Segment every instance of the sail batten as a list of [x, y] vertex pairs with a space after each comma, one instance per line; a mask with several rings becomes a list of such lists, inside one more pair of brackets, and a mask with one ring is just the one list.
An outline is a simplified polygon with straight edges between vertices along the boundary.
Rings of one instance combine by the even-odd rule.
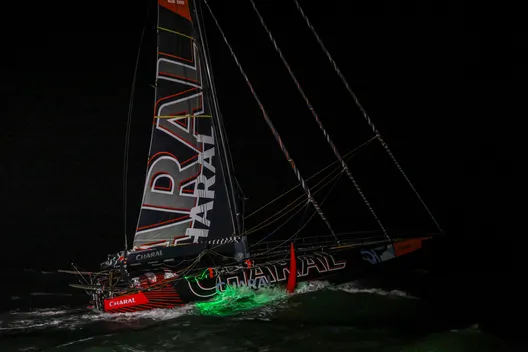
[[[158, 0], [158, 12], [157, 35], [158, 39], [153, 127], [142, 203], [132, 249], [139, 250], [160, 246], [198, 247], [190, 252], [196, 252], [210, 242], [231, 238], [235, 232], [229, 204], [230, 190], [226, 185], [221, 159], [225, 157], [224, 151], [218, 147], [218, 128], [212, 106], [213, 97], [203, 93], [209, 88], [204, 69], [204, 60], [199, 47], [199, 32], [188, 0]], [[182, 255], [187, 255], [188, 250], [181, 250]]]

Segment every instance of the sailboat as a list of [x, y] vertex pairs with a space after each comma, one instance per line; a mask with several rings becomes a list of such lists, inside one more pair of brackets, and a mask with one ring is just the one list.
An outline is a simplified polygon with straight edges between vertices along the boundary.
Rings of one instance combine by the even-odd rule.
[[[126, 233], [124, 250], [108, 256], [98, 271], [86, 272], [74, 267], [66, 272], [78, 275], [80, 284], [70, 284], [89, 293], [91, 307], [100, 311], [120, 313], [162, 308], [173, 308], [190, 302], [214, 299], [231, 287], [246, 287], [255, 290], [278, 285], [292, 293], [298, 282], [320, 280], [340, 283], [365, 275], [382, 266], [419, 253], [434, 234], [424, 233], [418, 236], [394, 237], [387, 232], [354, 178], [298, 83], [299, 89], [337, 159], [338, 168], [350, 179], [381, 229], [380, 235], [364, 238], [336, 234], [306, 181], [301, 174], [251, 84], [206, 0], [157, 0], [157, 60], [153, 125], [142, 202], [132, 245], [128, 245]], [[216, 95], [204, 34], [202, 7], [207, 8], [259, 106], [266, 122], [304, 192], [304, 199], [327, 226], [328, 233], [305, 238], [294, 232], [285, 239], [253, 243], [243, 224], [243, 199], [234, 176], [234, 168]], [[296, 0], [294, 0], [300, 12], [373, 129], [376, 138], [387, 151], [408, 182], [408, 179], [353, 93]], [[250, 0], [292, 78], [297, 83], [296, 79], [254, 3]]]

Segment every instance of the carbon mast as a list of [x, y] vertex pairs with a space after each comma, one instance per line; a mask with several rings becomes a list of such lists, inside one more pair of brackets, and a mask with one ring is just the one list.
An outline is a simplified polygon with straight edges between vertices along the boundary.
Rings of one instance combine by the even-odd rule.
[[219, 151], [220, 149], [221, 167], [223, 168], [227, 183], [228, 197], [230, 212], [234, 226], [235, 236], [240, 236], [242, 241], [235, 243], [235, 258], [241, 260], [249, 257], [250, 255], [248, 248], [246, 235], [243, 235], [244, 231], [242, 219], [243, 215], [237, 199], [237, 191], [234, 180], [234, 167], [227, 142], [227, 136], [223, 122], [212, 75], [212, 71], [209, 52], [207, 46], [205, 29], [203, 26], [202, 11], [199, 1], [194, 0], [193, 3], [193, 8], [195, 15], [196, 25], [198, 32], [197, 40], [199, 49], [202, 52], [203, 64], [205, 71], [205, 78], [208, 84], [204, 86], [204, 93], [211, 103], [212, 117], [216, 123], [217, 129], [214, 131], [220, 140]]

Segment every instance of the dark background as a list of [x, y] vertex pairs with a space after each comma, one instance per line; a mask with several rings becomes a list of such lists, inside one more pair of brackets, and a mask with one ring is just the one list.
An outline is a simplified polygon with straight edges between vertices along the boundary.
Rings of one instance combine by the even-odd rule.
[[[521, 213], [514, 210], [519, 195], [514, 180], [520, 131], [525, 114], [522, 105], [526, 75], [526, 31], [514, 8], [477, 6], [463, 1], [387, 1], [383, 2], [301, 1], [301, 5], [396, 157], [446, 232], [444, 240], [438, 240], [434, 253], [434, 281], [429, 287], [448, 297], [438, 304], [453, 305], [451, 298], [490, 327], [506, 329], [505, 313], [512, 307], [515, 277], [511, 270], [517, 257], [510, 248], [521, 239], [513, 222]], [[71, 258], [85, 266], [96, 265], [110, 253], [121, 249], [123, 241], [122, 190], [122, 166], [128, 102], [138, 44], [148, 2], [94, 2], [62, 4], [34, 2], [24, 7], [6, 9], [5, 13], [23, 13], [4, 22], [1, 82], [3, 126], [1, 130], [2, 149], [1, 192], [4, 202], [2, 213], [2, 267], [48, 270], [67, 267]], [[247, 1], [209, 1], [256, 90], [305, 178], [335, 159]], [[253, 210], [296, 184], [293, 174], [269, 132], [252, 97], [207, 13], [204, 14], [216, 85], [239, 180]], [[257, 5], [329, 133], [342, 153], [352, 150], [373, 135], [291, 1], [257, 1]], [[380, 146], [372, 144], [349, 164], [387, 227], [435, 229]], [[140, 203], [151, 124], [155, 54], [155, 31], [148, 29], [143, 47], [133, 117], [129, 179], [128, 231], [134, 227]], [[340, 189], [324, 207], [338, 231], [376, 228], [346, 178], [341, 179]]]

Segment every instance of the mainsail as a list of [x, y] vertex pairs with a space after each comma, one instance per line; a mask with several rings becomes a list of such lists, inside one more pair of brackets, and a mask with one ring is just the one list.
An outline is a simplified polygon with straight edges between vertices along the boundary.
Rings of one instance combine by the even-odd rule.
[[241, 229], [237, 228], [235, 190], [229, 187], [226, 158], [226, 149], [221, 145], [222, 137], [215, 108], [205, 64], [204, 50], [201, 46], [197, 17], [188, 0], [158, 0], [158, 46], [153, 126], [143, 198], [133, 244], [135, 249], [144, 249], [161, 246], [181, 246], [194, 253], [210, 244], [238, 242]]

